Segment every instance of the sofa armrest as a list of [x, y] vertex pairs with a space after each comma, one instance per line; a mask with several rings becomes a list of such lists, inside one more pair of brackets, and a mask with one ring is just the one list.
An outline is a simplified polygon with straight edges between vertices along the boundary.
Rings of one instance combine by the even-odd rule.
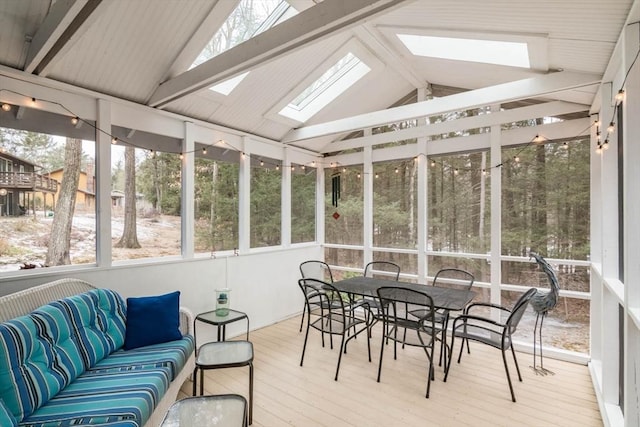
[[179, 329], [183, 335], [189, 335], [193, 336], [194, 334], [193, 328], [194, 324], [194, 316], [192, 312], [186, 307], [180, 305], [180, 324]]

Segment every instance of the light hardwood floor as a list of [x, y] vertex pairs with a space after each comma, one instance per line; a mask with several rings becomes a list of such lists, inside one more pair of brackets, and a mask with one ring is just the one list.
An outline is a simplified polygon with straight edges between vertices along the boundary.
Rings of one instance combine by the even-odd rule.
[[[335, 337], [333, 351], [327, 346], [322, 349], [319, 332], [311, 329], [303, 368], [299, 366], [304, 334], [298, 332], [299, 316], [250, 333], [255, 355], [254, 365], [255, 373], [253, 426], [463, 426], [581, 426], [601, 426], [602, 422], [587, 367], [545, 358], [545, 367], [554, 371], [556, 375], [538, 376], [530, 368], [532, 355], [517, 353], [524, 382], [518, 382], [512, 360], [510, 364], [517, 403], [511, 401], [500, 351], [472, 342], [471, 354], [464, 353], [460, 364], [453, 362], [447, 383], [443, 382], [443, 369], [436, 366], [436, 379], [431, 385], [430, 399], [425, 399], [427, 367], [427, 360], [423, 350], [414, 348], [399, 349], [397, 361], [393, 359], [392, 347], [388, 346], [385, 351], [381, 383], [376, 382], [380, 345], [379, 325], [374, 326], [371, 364], [367, 359], [366, 339], [363, 334], [349, 343], [347, 355], [343, 355], [338, 382], [333, 380], [338, 355]], [[205, 394], [237, 393], [248, 396], [248, 367], [205, 371]], [[179, 399], [190, 395], [192, 383], [188, 380], [182, 388]]]

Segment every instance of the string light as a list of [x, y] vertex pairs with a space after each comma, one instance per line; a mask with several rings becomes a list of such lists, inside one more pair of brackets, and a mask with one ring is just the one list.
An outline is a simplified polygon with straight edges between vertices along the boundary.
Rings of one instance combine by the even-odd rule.
[[276, 165], [276, 170], [279, 170], [280, 169], [280, 165], [278, 165], [280, 164]]
[[1, 107], [3, 111], [7, 112], [11, 110], [11, 105], [7, 103], [3, 103]]
[[203, 147], [202, 150], [202, 154], [205, 155], [207, 154], [207, 150], [206, 147]]
[[624, 89], [620, 89], [615, 96], [615, 99], [617, 103], [619, 103], [623, 101], [625, 97], [625, 93]]
[[292, 172], [295, 171], [295, 166], [293, 165], [292, 164], [291, 169]]
[[118, 142], [118, 138], [116, 137], [112, 137], [111, 143], [114, 145], [116, 145]]
[[562, 146], [564, 149], [568, 149], [569, 145], [568, 146], [568, 142], [565, 141]]
[[513, 161], [516, 163], [519, 163], [520, 161], [520, 159], [518, 155], [516, 155], [513, 157]]
[[72, 125], [77, 125], [79, 121], [79, 117], [75, 116], [77, 117], [73, 117], [71, 120]]
[[609, 147], [609, 140], [607, 137], [604, 142], [601, 146], [602, 149], [607, 150]]
[[607, 132], [609, 133], [613, 133], [615, 129], [615, 124], [612, 120], [609, 124], [609, 126], [607, 128]]
[[459, 174], [459, 170], [460, 169], [456, 168], [454, 170], [454, 175], [458, 175]]
[[32, 97], [31, 100], [32, 105], [35, 105], [36, 103], [36, 98], [34, 97]]
[[430, 166], [433, 167], [435, 167], [436, 163], [435, 160], [431, 160]]
[[261, 158], [260, 162], [260, 166], [264, 166], [264, 162]]
[[184, 159], [184, 155], [185, 154], [181, 153], [179, 155], [180, 160]]
[[395, 171], [395, 173], [398, 174], [399, 172], [399, 170], [396, 166]]

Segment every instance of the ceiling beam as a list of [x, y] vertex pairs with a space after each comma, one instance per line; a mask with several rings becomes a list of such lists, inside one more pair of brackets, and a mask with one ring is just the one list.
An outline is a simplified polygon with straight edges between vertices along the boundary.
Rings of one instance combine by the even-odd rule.
[[563, 71], [469, 91], [444, 97], [350, 117], [320, 124], [306, 126], [293, 130], [286, 135], [282, 142], [291, 142], [374, 127], [392, 123], [451, 112], [463, 110], [545, 95], [600, 83], [601, 75]]
[[162, 107], [173, 101], [192, 93], [206, 88], [246, 71], [284, 56], [302, 48], [310, 43], [324, 39], [354, 26], [362, 21], [403, 3], [405, 0], [327, 0], [306, 10], [295, 16], [192, 69], [185, 72], [161, 84], [152, 95], [148, 103], [151, 107]]
[[28, 53], [24, 70], [42, 76], [46, 76], [47, 69], [51, 66], [56, 56], [61, 55], [65, 50], [71, 48], [69, 43], [82, 27], [86, 30], [89, 18], [100, 5], [103, 0], [58, 0], [54, 5], [41, 26], [34, 36]]
[[547, 103], [542, 103], [493, 113], [474, 116], [430, 124], [389, 132], [382, 133], [333, 142], [328, 144], [319, 151], [323, 153], [327, 153], [346, 150], [387, 143], [391, 141], [398, 141], [421, 137], [492, 126], [546, 116], [555, 116], [585, 111], [589, 109], [589, 105], [571, 103], [560, 101], [552, 101]]
[[33, 37], [31, 41], [27, 56], [26, 62], [23, 68], [25, 72], [32, 73], [70, 25], [86, 4], [88, 0], [59, 0], [53, 4], [49, 12]]

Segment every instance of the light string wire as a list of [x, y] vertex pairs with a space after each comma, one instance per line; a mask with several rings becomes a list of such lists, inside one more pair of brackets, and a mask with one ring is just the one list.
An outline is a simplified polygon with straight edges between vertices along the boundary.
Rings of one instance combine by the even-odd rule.
[[[5, 92], [24, 97], [31, 100], [34, 105], [39, 101], [58, 106], [71, 115], [71, 124], [76, 125], [80, 122], [92, 127], [94, 130], [110, 137], [113, 145], [117, 145], [120, 142], [136, 148], [148, 151], [153, 155], [156, 151], [136, 144], [125, 138], [117, 137], [110, 132], [104, 130], [88, 120], [84, 119], [60, 102], [34, 97], [13, 90], [1, 88], [0, 93]], [[640, 49], [638, 49], [633, 61], [626, 71], [622, 84], [615, 97], [616, 103], [607, 131], [604, 143], [600, 143], [599, 119], [575, 136], [581, 136], [594, 125], [596, 126], [597, 146], [596, 151], [599, 153], [608, 148], [609, 137], [615, 130], [615, 118], [619, 107], [624, 97], [624, 88], [629, 75], [640, 55]], [[237, 152], [243, 157], [248, 156], [251, 160], [251, 154], [247, 154], [227, 141], [221, 139], [212, 144], [205, 144], [204, 148], [178, 152], [181, 159], [188, 154], [200, 152], [206, 155], [207, 146], [215, 147], [215, 143], [227, 146]], [[533, 139], [524, 145], [510, 160], [519, 163], [519, 154], [533, 144], [542, 143], [550, 143], [555, 141], [537, 134]], [[285, 165], [280, 162], [275, 162], [257, 156], [261, 166], [268, 165], [278, 170], [282, 167], [288, 167], [295, 171], [295, 164]], [[481, 170], [484, 175], [492, 169], [504, 166], [505, 161]], [[318, 163], [326, 168], [327, 164], [323, 162], [310, 161], [309, 165], [314, 168]], [[444, 166], [444, 162], [438, 161], [431, 157], [431, 167], [439, 163]], [[11, 104], [3, 103], [1, 108], [6, 111], [10, 110]], [[422, 156], [428, 159], [427, 153], [420, 153], [414, 157], [415, 161]], [[340, 165], [336, 162], [332, 162], [327, 166], [334, 169]], [[299, 164], [301, 169], [305, 170], [307, 164]], [[639, 24], [639, 21], [628, 24], [628, 26]], [[564, 147], [569, 146], [565, 140]], [[344, 166], [342, 171], [347, 172]], [[367, 173], [362, 172], [358, 175]]]

